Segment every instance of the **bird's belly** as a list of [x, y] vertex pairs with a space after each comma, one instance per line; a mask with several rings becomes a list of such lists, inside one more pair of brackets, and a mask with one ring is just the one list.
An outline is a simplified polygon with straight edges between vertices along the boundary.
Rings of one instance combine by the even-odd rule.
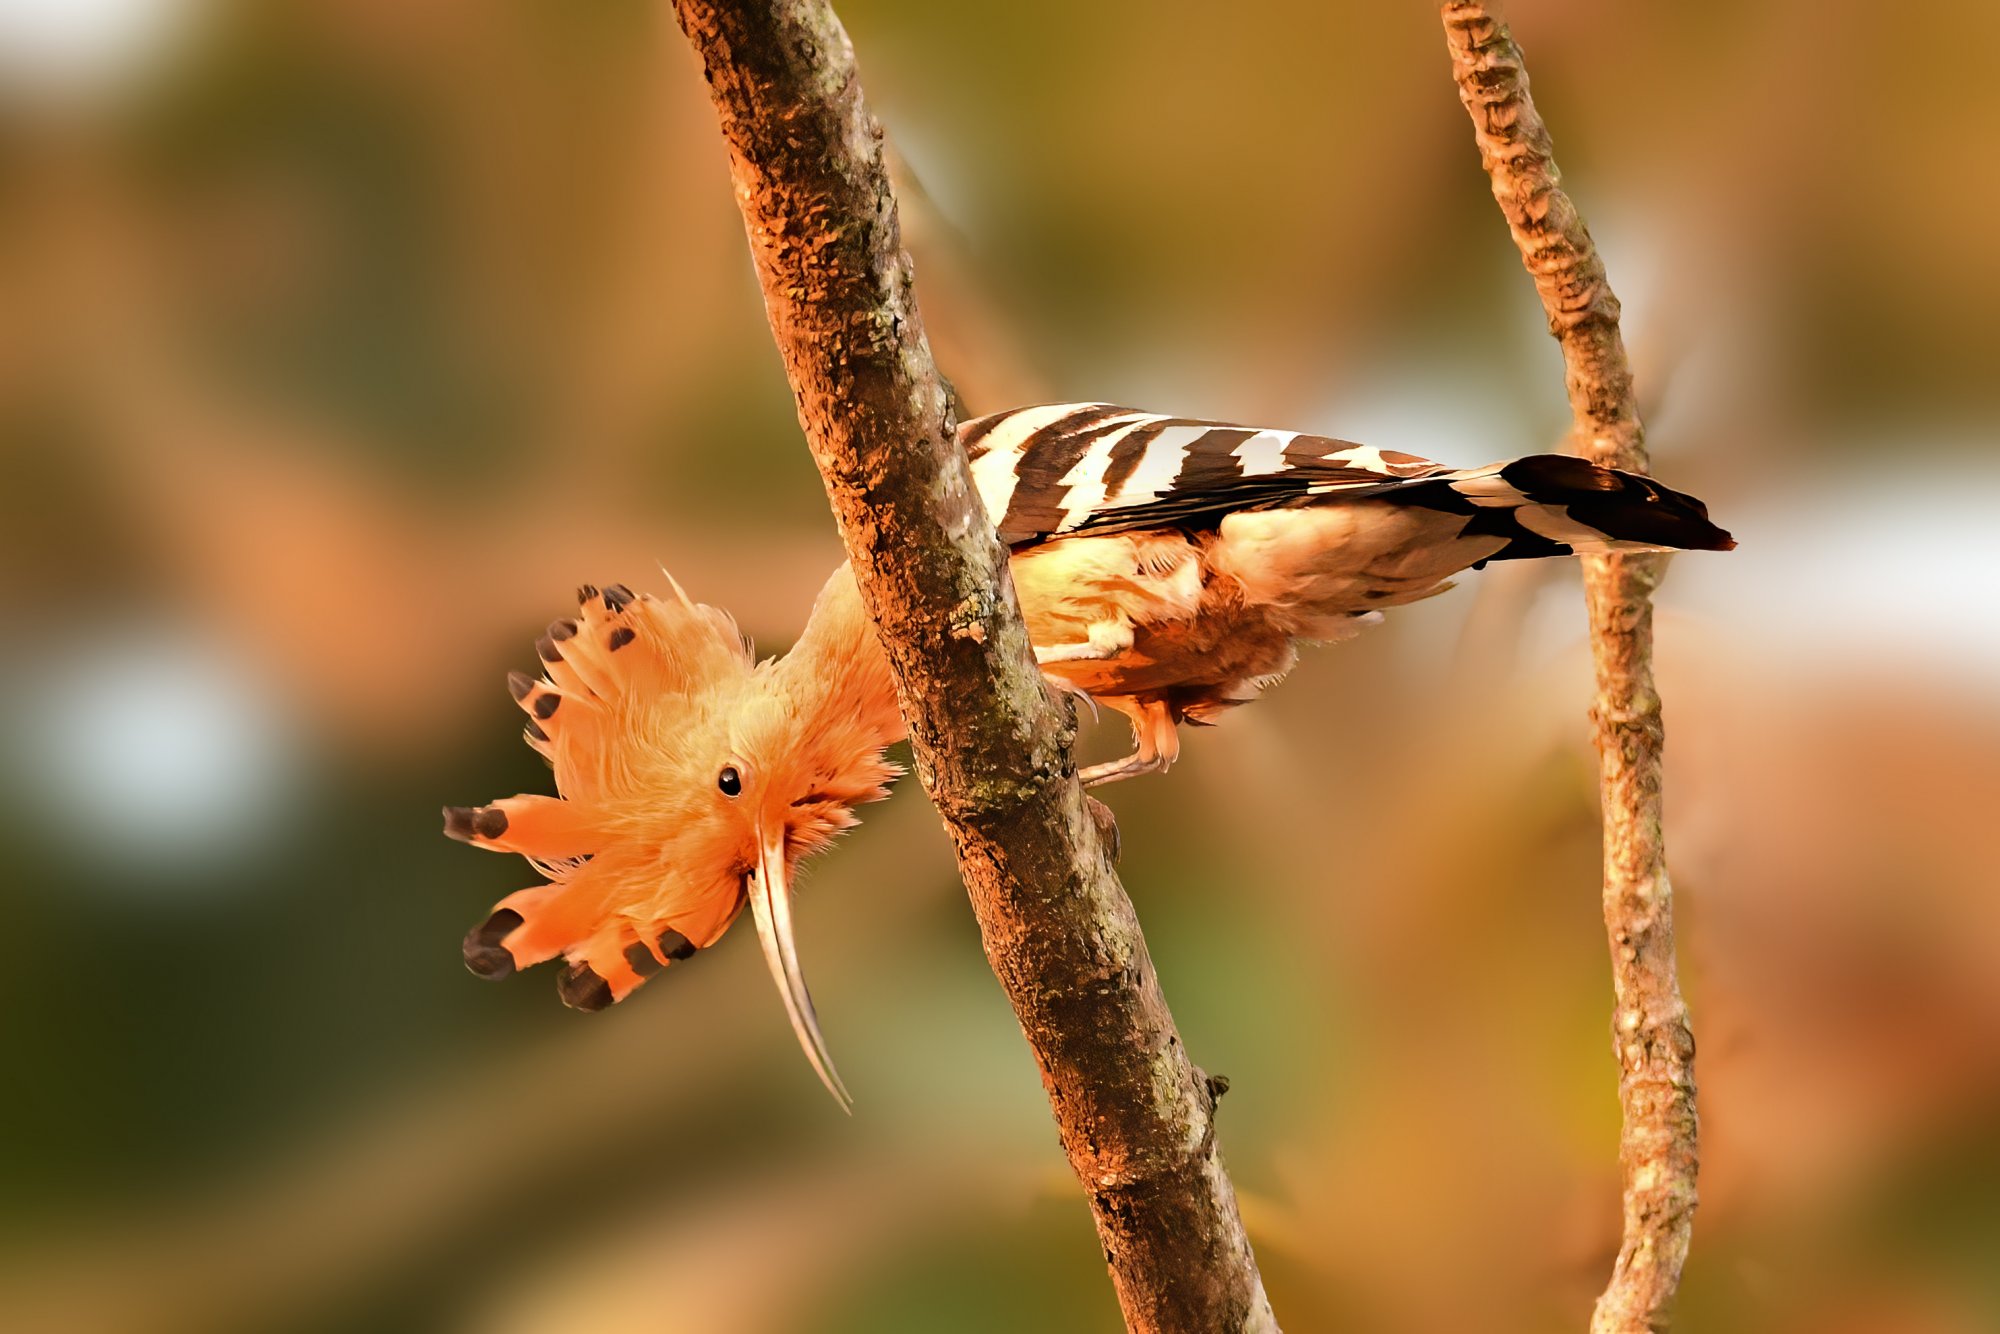
[[1037, 647], [1045, 649], [1087, 641], [1092, 628], [1107, 624], [1138, 625], [1191, 617], [1202, 598], [1201, 557], [1197, 547], [1179, 533], [1144, 533], [1101, 537], [1065, 538], [1014, 555], [1010, 569], [1030, 635]]
[[1016, 554], [1011, 567], [1031, 636], [1038, 648], [1091, 648], [1047, 662], [1046, 670], [1096, 698], [1165, 698], [1178, 712], [1205, 722], [1221, 709], [1246, 701], [1287, 672], [1296, 661], [1295, 640], [1343, 640], [1378, 619], [1369, 613], [1442, 592], [1450, 575], [1499, 549], [1503, 539], [1461, 536], [1464, 516], [1370, 500], [1231, 514], [1214, 533], [1198, 536], [1168, 532], [1068, 538]]
[[1221, 607], [1210, 604], [1191, 616], [1136, 625], [1131, 648], [1111, 658], [1053, 664], [1046, 670], [1096, 697], [1166, 698], [1179, 711], [1203, 701], [1227, 700], [1234, 702], [1254, 696], [1257, 689], [1287, 672], [1297, 659], [1291, 635], [1264, 618], [1245, 614], [1240, 606]]
[[1261, 609], [1303, 639], [1341, 638], [1341, 622], [1355, 615], [1407, 603], [1445, 590], [1449, 576], [1500, 549], [1504, 539], [1462, 535], [1464, 516], [1377, 501], [1357, 501], [1298, 508], [1243, 512], [1225, 518], [1207, 554], [1210, 571], [1237, 582], [1249, 607]]

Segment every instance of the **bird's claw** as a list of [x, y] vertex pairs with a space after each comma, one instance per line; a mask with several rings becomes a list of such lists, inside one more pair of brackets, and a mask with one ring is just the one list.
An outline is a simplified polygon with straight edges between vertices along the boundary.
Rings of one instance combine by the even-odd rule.
[[1060, 693], [1080, 699], [1089, 712], [1093, 723], [1101, 722], [1101, 717], [1096, 700], [1088, 691], [1058, 674], [1047, 672], [1043, 672], [1045, 680]]

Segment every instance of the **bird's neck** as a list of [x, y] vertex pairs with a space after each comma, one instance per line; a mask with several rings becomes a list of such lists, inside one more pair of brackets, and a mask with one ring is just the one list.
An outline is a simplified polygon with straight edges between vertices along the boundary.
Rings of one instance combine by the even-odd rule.
[[794, 702], [802, 717], [854, 729], [882, 747], [902, 739], [905, 733], [888, 664], [862, 602], [850, 565], [842, 563], [822, 589], [800, 640], [782, 662]]

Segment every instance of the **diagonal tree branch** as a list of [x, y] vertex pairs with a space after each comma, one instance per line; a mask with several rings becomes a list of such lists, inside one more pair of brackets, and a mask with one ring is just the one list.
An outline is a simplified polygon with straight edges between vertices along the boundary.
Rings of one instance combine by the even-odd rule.
[[1180, 1043], [1134, 914], [1073, 771], [1073, 722], [1036, 670], [998, 540], [978, 501], [918, 314], [877, 124], [864, 104], [849, 39], [825, 0], [674, 0], [679, 22], [701, 59], [720, 121], [771, 327], [867, 606], [892, 664], [922, 781], [951, 831], [988, 957], [1035, 1053], [1071, 1164], [1085, 1187], [1129, 1329], [1137, 1331], [1231, 1331], [1276, 1329], [1214, 1137], [1214, 1095]]
[[[1605, 846], [1603, 908], [1611, 949], [1615, 995], [1614, 1048], [1620, 1068], [1623, 1235], [1614, 1273], [1592, 1316], [1593, 1334], [1634, 1334], [1663, 1328], [1687, 1252], [1696, 1200], [1697, 1134], [1692, 1035], [1676, 978], [1671, 894], [1662, 837], [1662, 717], [1652, 669], [1652, 601], [1663, 567], [1658, 556], [1585, 556], [1584, 577], [1598, 690], [1591, 714], [1600, 762]], [[1483, 165], [1561, 347], [1581, 453], [1596, 462], [1644, 473], [1647, 459], [1632, 378], [1618, 324], [1620, 309], [1584, 223], [1559, 183], [1550, 136], [1531, 100], [1522, 52], [1482, 3], [1445, 3], [1442, 16], [1460, 99], [1471, 116]]]

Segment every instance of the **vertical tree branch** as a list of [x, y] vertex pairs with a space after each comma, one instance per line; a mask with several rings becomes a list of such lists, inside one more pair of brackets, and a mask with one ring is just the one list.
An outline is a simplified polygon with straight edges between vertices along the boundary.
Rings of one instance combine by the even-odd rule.
[[[1662, 710], [1652, 675], [1652, 595], [1662, 572], [1659, 556], [1584, 557], [1584, 577], [1598, 690], [1591, 714], [1600, 762], [1605, 847], [1603, 909], [1610, 943], [1615, 994], [1614, 1047], [1620, 1068], [1623, 1235], [1612, 1279], [1595, 1307], [1593, 1334], [1627, 1334], [1664, 1328], [1688, 1248], [1696, 1195], [1696, 1115], [1692, 1035], [1676, 979], [1671, 898], [1662, 833]], [[1561, 187], [1549, 135], [1531, 100], [1522, 52], [1482, 3], [1444, 3], [1441, 11], [1460, 99], [1472, 118], [1482, 162], [1561, 348], [1581, 453], [1597, 462], [1643, 473], [1647, 460], [1631, 374], [1618, 325], [1620, 309], [1583, 221]]]
[[1212, 1093], [1180, 1044], [1139, 927], [1073, 771], [1073, 722], [1036, 669], [1007, 572], [1007, 555], [980, 506], [918, 315], [877, 124], [865, 106], [848, 37], [825, 0], [674, 0], [678, 20], [704, 65], [776, 342], [866, 603], [895, 673], [920, 777], [950, 829], [989, 960], [1034, 1050], [1071, 1164], [1085, 1187], [1129, 1329], [1137, 1331], [1262, 1331], [1276, 1328], [1215, 1142]]

